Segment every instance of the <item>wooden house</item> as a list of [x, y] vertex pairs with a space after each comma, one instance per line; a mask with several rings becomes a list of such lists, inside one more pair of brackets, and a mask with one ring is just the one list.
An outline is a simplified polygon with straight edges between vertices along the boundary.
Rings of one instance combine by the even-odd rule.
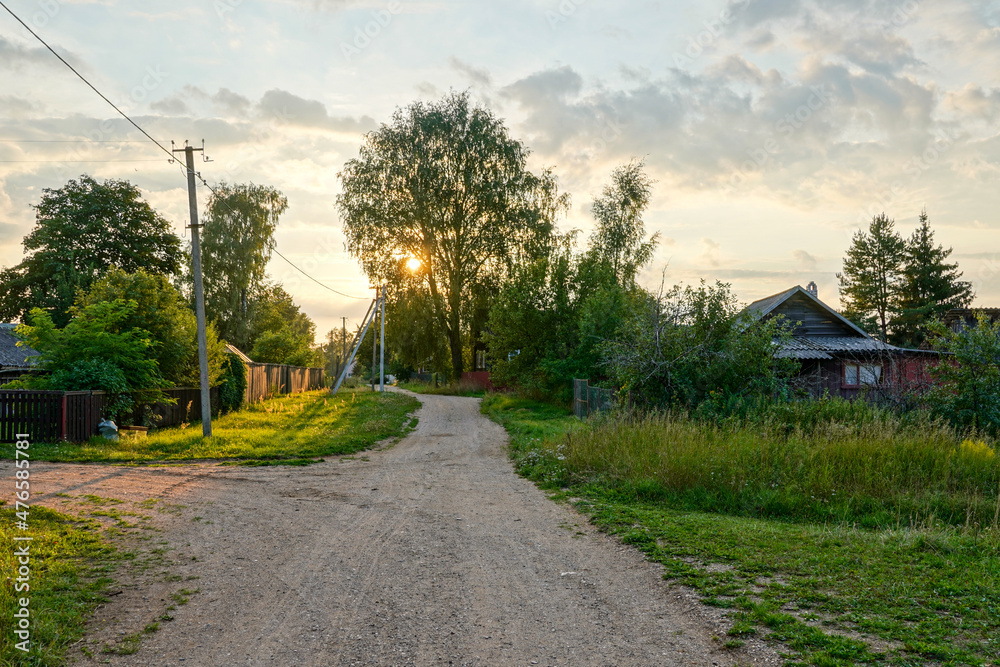
[[860, 395], [896, 394], [901, 391], [918, 390], [929, 384], [928, 365], [936, 363], [938, 352], [899, 348], [875, 339], [835, 310], [818, 299], [815, 283], [810, 283], [806, 289], [798, 286], [754, 302], [747, 307], [747, 313], [757, 321], [782, 316], [791, 329], [792, 339], [775, 352], [775, 357], [796, 359], [802, 364], [795, 385], [816, 396], [825, 394], [850, 398]]
[[33, 358], [41, 354], [30, 347], [16, 345], [20, 339], [15, 335], [14, 330], [17, 324], [0, 323], [0, 384], [18, 379], [21, 375], [38, 370], [33, 363]]
[[942, 319], [943, 324], [952, 330], [958, 333], [967, 328], [973, 328], [977, 326], [979, 313], [985, 315], [988, 322], [994, 323], [1000, 320], [1000, 308], [954, 308], [946, 312]]

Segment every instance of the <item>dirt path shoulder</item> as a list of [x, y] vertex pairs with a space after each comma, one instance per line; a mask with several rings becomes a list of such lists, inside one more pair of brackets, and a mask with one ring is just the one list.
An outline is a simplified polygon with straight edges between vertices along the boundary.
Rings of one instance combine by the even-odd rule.
[[[124, 500], [119, 508], [142, 508], [152, 525], [121, 589], [96, 615], [86, 646], [93, 658], [77, 650], [78, 664], [227, 666], [232, 665], [719, 665], [776, 663], [774, 656], [761, 648], [723, 649], [725, 625], [691, 596], [663, 582], [659, 567], [595, 530], [570, 508], [553, 503], [529, 482], [515, 475], [506, 457], [504, 430], [479, 414], [477, 399], [422, 395], [418, 429], [393, 447], [302, 468], [246, 468], [208, 464], [162, 467], [119, 467], [41, 463], [32, 471], [37, 501], [60, 509], [89, 495]], [[158, 621], [132, 656], [97, 652]]]

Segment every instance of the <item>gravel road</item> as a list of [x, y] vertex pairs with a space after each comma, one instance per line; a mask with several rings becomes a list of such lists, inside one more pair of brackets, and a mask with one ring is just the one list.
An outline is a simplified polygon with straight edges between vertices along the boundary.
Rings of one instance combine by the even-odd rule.
[[[303, 468], [247, 468], [209, 464], [157, 467], [122, 467], [58, 464], [33, 465], [33, 486], [46, 496], [35, 501], [70, 510], [87, 494], [120, 499], [152, 516], [152, 540], [136, 544], [139, 550], [164, 549], [161, 561], [140, 560], [124, 569], [116, 593], [96, 613], [88, 638], [73, 651], [77, 664], [146, 665], [699, 665], [777, 664], [775, 656], [758, 643], [736, 650], [723, 649], [725, 623], [717, 611], [702, 607], [690, 593], [663, 582], [659, 566], [645, 562], [637, 552], [594, 530], [571, 508], [552, 502], [529, 482], [514, 474], [505, 454], [505, 431], [479, 414], [477, 399], [422, 395], [418, 429], [394, 446]], [[99, 653], [166, 613], [174, 617], [146, 637], [133, 655]]]

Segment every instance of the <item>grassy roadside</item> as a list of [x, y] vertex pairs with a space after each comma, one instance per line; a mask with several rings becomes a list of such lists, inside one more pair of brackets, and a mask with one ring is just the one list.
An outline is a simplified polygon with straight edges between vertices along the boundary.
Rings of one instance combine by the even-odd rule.
[[[335, 397], [324, 391], [309, 392], [271, 399], [213, 420], [213, 436], [203, 439], [199, 424], [156, 431], [143, 438], [124, 438], [114, 443], [98, 437], [81, 444], [53, 443], [32, 443], [32, 459], [63, 462], [94, 462], [117, 463], [206, 459], [231, 459], [247, 464], [266, 462], [281, 462], [300, 465], [318, 457], [353, 453], [371, 447], [380, 441], [401, 435], [415, 424], [409, 414], [418, 407], [418, 401], [403, 394], [343, 390]], [[13, 445], [0, 445], [0, 457], [13, 458]]]
[[568, 413], [553, 407], [493, 394], [483, 402], [483, 411], [511, 433], [511, 455], [518, 470], [562, 498], [572, 498], [597, 526], [642, 550], [650, 559], [665, 565], [667, 578], [696, 588], [706, 603], [729, 609], [734, 624], [725, 644], [736, 647], [749, 635], [763, 636], [784, 654], [788, 665], [990, 665], [1000, 661], [1000, 534], [971, 520], [967, 525], [949, 525], [929, 514], [920, 523], [864, 528], [838, 521], [796, 517], [759, 518], [746, 508], [726, 513], [699, 511], [691, 499], [663, 492], [663, 483], [620, 484], [609, 464], [602, 469], [575, 459], [595, 428], [578, 424]]
[[[0, 568], [4, 579], [0, 592], [0, 616], [4, 630], [0, 648], [0, 664], [15, 666], [51, 666], [64, 664], [64, 652], [83, 635], [86, 620], [97, 605], [106, 600], [105, 596], [112, 581], [109, 576], [118, 557], [114, 549], [101, 539], [96, 522], [80, 522], [58, 512], [39, 506], [33, 506], [30, 511], [27, 531], [16, 530], [14, 508], [0, 507]], [[17, 649], [10, 625], [18, 608], [17, 601], [23, 597], [29, 598], [30, 651], [25, 653]], [[30, 536], [29, 591], [15, 591], [15, 582], [19, 565], [14, 555], [14, 536]]]
[[445, 384], [436, 387], [432, 384], [418, 381], [407, 381], [396, 383], [400, 388], [420, 394], [448, 395], [466, 397], [485, 397], [487, 392], [479, 384], [462, 381], [457, 383]]

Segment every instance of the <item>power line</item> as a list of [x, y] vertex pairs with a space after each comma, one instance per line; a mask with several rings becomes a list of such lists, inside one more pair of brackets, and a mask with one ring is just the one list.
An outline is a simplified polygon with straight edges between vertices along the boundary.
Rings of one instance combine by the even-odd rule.
[[110, 160], [60, 160], [56, 159], [52, 160], [0, 160], [0, 163], [115, 163], [138, 162], [163, 162], [158, 158], [153, 159], [132, 159]]
[[[141, 133], [169, 157], [172, 164], [176, 159], [172, 152], [156, 140], [119, 108], [99, 90], [92, 84], [35, 32], [1, 0], [0, 5], [31, 34], [82, 81]], [[275, 253], [308, 278], [319, 285], [332, 292], [351, 299], [366, 300], [365, 298], [347, 295], [324, 284], [307, 273], [282, 255], [275, 249]], [[218, 195], [217, 191], [211, 186], [207, 182], [199, 173], [195, 172], [199, 180], [215, 194]], [[99, 161], [78, 161], [82, 162], [101, 162]], [[62, 162], [57, 160], [52, 162]], [[186, 174], [186, 169], [182, 169]]]
[[41, 140], [19, 139], [0, 139], [0, 143], [140, 143], [145, 144], [148, 140], [102, 140], [84, 139], [62, 140]]
[[284, 260], [290, 265], [308, 278], [322, 287], [341, 296], [352, 299], [361, 300], [366, 300], [370, 297], [357, 297], [345, 294], [326, 285], [311, 276], [275, 249], [273, 249], [273, 252]]
[[1, 0], [0, 5], [32, 35], [55, 56], [81, 80], [148, 139], [161, 149], [172, 161], [175, 159], [172, 153], [150, 135], [112, 102], [61, 56], [46, 42], [36, 33]]

